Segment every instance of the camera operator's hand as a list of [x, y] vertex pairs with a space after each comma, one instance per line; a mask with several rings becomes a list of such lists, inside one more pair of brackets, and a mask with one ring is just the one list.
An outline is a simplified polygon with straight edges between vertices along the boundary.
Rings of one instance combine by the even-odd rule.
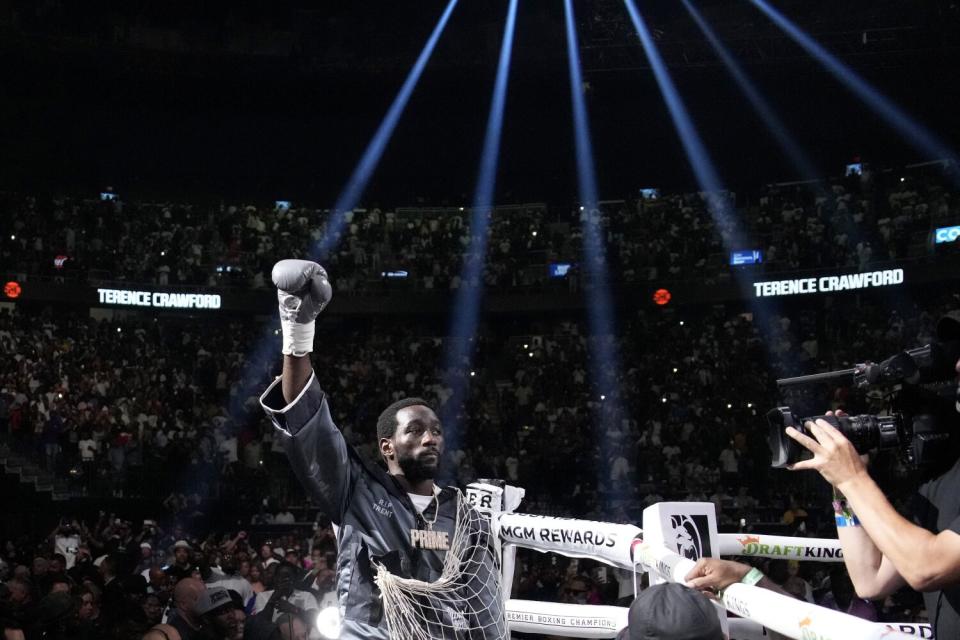
[[[808, 422], [804, 425], [816, 439], [809, 437], [789, 426], [785, 433], [814, 454], [813, 458], [801, 461], [788, 467], [792, 470], [815, 469], [833, 486], [842, 489], [842, 484], [867, 473], [865, 463], [851, 442], [837, 429], [837, 428], [822, 419], [812, 422]], [[825, 415], [833, 415], [831, 411]], [[836, 415], [842, 415], [839, 411]]]

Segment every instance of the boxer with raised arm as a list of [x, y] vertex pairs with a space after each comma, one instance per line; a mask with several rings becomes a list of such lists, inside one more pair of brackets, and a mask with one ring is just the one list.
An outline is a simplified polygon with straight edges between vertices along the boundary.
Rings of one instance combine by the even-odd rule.
[[[457, 523], [458, 493], [455, 488], [441, 488], [433, 483], [444, 445], [443, 430], [435, 412], [423, 399], [409, 398], [393, 403], [382, 412], [377, 423], [378, 447], [386, 469], [361, 458], [346, 442], [331, 417], [327, 396], [322, 389], [309, 359], [314, 347], [316, 318], [333, 297], [326, 271], [317, 263], [301, 260], [283, 260], [275, 265], [271, 277], [277, 287], [283, 340], [283, 373], [261, 396], [261, 405], [274, 424], [295, 473], [311, 497], [335, 524], [339, 550], [337, 562], [337, 591], [343, 619], [341, 639], [389, 638], [379, 593], [374, 581], [375, 563], [388, 568], [392, 574], [435, 583], [443, 570], [445, 557]], [[503, 616], [500, 604], [492, 601], [483, 608], [484, 614]], [[464, 635], [452, 628], [450, 637], [491, 637], [485, 633]], [[497, 571], [492, 556], [484, 563], [490, 573]]]

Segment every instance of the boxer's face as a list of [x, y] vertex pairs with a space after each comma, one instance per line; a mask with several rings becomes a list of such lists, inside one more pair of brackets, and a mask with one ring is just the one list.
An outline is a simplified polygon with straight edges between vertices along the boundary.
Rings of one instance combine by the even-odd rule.
[[401, 409], [396, 415], [397, 426], [392, 438], [381, 439], [381, 451], [386, 459], [392, 473], [402, 473], [410, 483], [434, 478], [443, 452], [443, 434], [439, 419], [431, 409], [422, 405], [415, 405]]

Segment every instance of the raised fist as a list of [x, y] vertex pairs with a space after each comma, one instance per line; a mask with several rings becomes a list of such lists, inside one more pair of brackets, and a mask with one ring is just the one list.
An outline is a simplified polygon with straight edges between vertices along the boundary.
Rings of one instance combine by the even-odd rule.
[[272, 279], [278, 290], [278, 300], [283, 339], [282, 352], [287, 355], [302, 356], [312, 351], [314, 334], [315, 320], [332, 298], [332, 290], [325, 270], [317, 263], [305, 260], [287, 259], [275, 264], [272, 271]]

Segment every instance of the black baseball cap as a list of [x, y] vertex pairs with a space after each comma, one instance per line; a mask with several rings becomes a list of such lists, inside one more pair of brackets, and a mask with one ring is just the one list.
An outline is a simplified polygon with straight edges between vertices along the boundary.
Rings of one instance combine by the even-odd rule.
[[701, 593], [677, 583], [666, 583], [653, 586], [641, 592], [630, 606], [628, 617], [628, 627], [620, 632], [617, 640], [725, 640], [715, 606]]

